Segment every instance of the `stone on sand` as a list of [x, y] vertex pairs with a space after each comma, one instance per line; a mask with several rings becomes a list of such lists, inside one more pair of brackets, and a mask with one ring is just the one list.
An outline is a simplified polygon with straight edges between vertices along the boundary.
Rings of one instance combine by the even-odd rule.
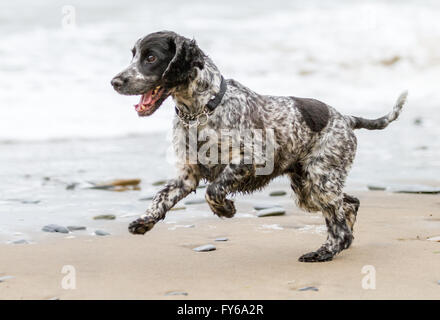
[[19, 240], [15, 240], [10, 243], [14, 244], [29, 244], [30, 242], [25, 239], [17, 239]]
[[170, 296], [181, 295], [187, 296], [188, 294], [187, 292], [179, 291], [172, 291], [165, 293], [166, 296]]
[[273, 196], [271, 197], [278, 196], [283, 196], [287, 194], [285, 191], [279, 190], [275, 190], [277, 191], [273, 191], [269, 193], [269, 196]]
[[52, 232], [65, 233], [69, 233], [69, 230], [66, 228], [62, 226], [54, 224], [50, 224], [45, 226], [42, 228], [42, 231], [47, 232]]
[[274, 208], [263, 209], [258, 211], [257, 214], [258, 217], [278, 216], [286, 214], [285, 213], [285, 209], [281, 207], [272, 207]]
[[102, 236], [106, 236], [111, 234], [107, 232], [102, 230], [96, 230], [95, 233], [95, 235]]
[[208, 245], [203, 245], [192, 249], [195, 251], [198, 252], [206, 252], [216, 250], [216, 247], [215, 246], [211, 244], [206, 244]]
[[88, 188], [90, 189], [106, 190], [117, 191], [137, 190], [141, 189], [137, 186], [141, 183], [141, 179], [117, 179], [119, 180], [108, 181], [110, 182], [98, 183], [95, 184], [91, 187]]
[[95, 220], [112, 220], [116, 219], [116, 216], [112, 214], [107, 214], [103, 215], [98, 215], [92, 218]]
[[379, 185], [367, 185], [368, 189], [374, 191], [390, 191], [396, 193], [420, 194], [440, 194], [440, 188], [438, 187], [433, 187], [422, 185], [395, 185], [391, 186]]
[[84, 226], [67, 226], [67, 229], [70, 231], [77, 231], [86, 230], [86, 227]]
[[311, 286], [307, 286], [309, 287], [304, 287], [297, 290], [299, 291], [319, 291], [319, 289], [315, 287]]
[[159, 186], [163, 185], [167, 183], [167, 180], [158, 180], [154, 182], [151, 184], [154, 186]]

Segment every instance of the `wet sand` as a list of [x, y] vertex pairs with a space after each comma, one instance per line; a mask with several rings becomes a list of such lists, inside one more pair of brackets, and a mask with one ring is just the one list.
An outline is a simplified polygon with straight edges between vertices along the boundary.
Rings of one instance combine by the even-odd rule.
[[[338, 255], [332, 262], [309, 264], [297, 262], [300, 255], [318, 247], [325, 239], [322, 215], [302, 212], [293, 205], [287, 207], [287, 214], [283, 216], [255, 218], [251, 208], [252, 196], [247, 197], [249, 202], [236, 201], [239, 213], [246, 212], [233, 219], [202, 218], [192, 222], [193, 227], [178, 227], [183, 223], [160, 223], [145, 236], [135, 236], [125, 233], [126, 223], [115, 223], [116, 235], [101, 237], [82, 236], [66, 239], [66, 235], [54, 234], [39, 243], [18, 245], [1, 244], [0, 278], [7, 275], [15, 277], [0, 282], [0, 299], [267, 299], [440, 299], [440, 242], [430, 241], [426, 238], [440, 235], [440, 195], [413, 195], [366, 191], [353, 193], [361, 199], [361, 206], [355, 228], [355, 239], [351, 248]], [[376, 274], [376, 289], [362, 289], [362, 268], [367, 265], [374, 266]], [[64, 275], [61, 268], [66, 265], [74, 266], [76, 274], [76, 289], [63, 289], [61, 285]], [[209, 252], [194, 252], [192, 248], [209, 243], [215, 245], [217, 250]], [[214, 242], [216, 237], [228, 237], [228, 242]], [[166, 295], [170, 292], [184, 292], [188, 295]], [[193, 210], [188, 206], [186, 210], [176, 211], [180, 214]], [[306, 287], [313, 287], [319, 290], [298, 290]]]

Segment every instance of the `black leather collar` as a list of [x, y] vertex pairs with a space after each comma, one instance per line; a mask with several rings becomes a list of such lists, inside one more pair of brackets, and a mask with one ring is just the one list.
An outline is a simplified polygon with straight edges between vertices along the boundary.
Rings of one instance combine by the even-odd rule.
[[220, 90], [206, 105], [207, 108], [212, 112], [220, 103], [227, 89], [227, 85], [225, 80], [223, 76], [221, 78]]

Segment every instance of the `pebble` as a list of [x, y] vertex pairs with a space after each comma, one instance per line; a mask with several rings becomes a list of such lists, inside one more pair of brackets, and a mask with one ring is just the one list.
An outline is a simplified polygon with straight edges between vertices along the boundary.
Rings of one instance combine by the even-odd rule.
[[76, 183], [71, 183], [66, 186], [66, 190], [73, 190], [80, 184], [78, 183], [74, 182]]
[[18, 199], [6, 199], [6, 201], [17, 202], [19, 202], [23, 204], [38, 204], [42, 201], [40, 200], [34, 200]]
[[287, 194], [285, 191], [279, 190], [281, 191], [274, 191], [270, 192], [269, 196], [283, 196]]
[[10, 279], [16, 278], [13, 276], [3, 276], [1, 277], [0, 278], [0, 283]]
[[29, 244], [30, 242], [24, 239], [18, 239], [20, 240], [15, 240], [10, 243], [14, 244]]
[[394, 186], [389, 186], [371, 185], [367, 185], [368, 189], [374, 191], [378, 190], [381, 191], [390, 191], [396, 193], [420, 194], [440, 194], [440, 188], [421, 185], [408, 185], [398, 186], [400, 185]]
[[114, 186], [110, 185], [94, 185], [94, 186], [86, 188], [86, 189], [103, 190], [110, 190], [115, 188]]
[[401, 60], [401, 57], [396, 55], [390, 58], [383, 59], [379, 62], [383, 65], [386, 66], [390, 66], [395, 64]]
[[116, 216], [112, 214], [109, 214], [105, 215], [99, 215], [92, 218], [95, 220], [112, 220], [116, 219]]
[[187, 296], [188, 294], [187, 292], [179, 291], [171, 291], [169, 292], [168, 292], [164, 295], [169, 296], [182, 295]]
[[225, 237], [220, 237], [218, 238], [217, 238], [213, 241], [222, 242], [230, 240], [229, 239]]
[[259, 203], [254, 205], [253, 208], [258, 211], [259, 210], [267, 209], [277, 207], [281, 207], [280, 205], [271, 203], [270, 202], [268, 203]]
[[427, 238], [427, 240], [432, 241], [440, 242], [440, 236], [437, 236], [433, 237]]
[[160, 180], [153, 182], [152, 185], [155, 186], [159, 186], [163, 185], [167, 183], [167, 180]]
[[96, 184], [95, 186], [98, 187], [105, 187], [110, 186], [108, 187], [125, 186], [136, 186], [140, 184], [141, 180], [142, 179], [117, 179], [119, 180], [114, 180], [109, 182]]
[[21, 203], [24, 204], [38, 204], [42, 201], [40, 200], [22, 200]]
[[86, 227], [84, 226], [67, 226], [67, 229], [70, 231], [75, 231], [86, 230]]
[[418, 126], [421, 126], [423, 122], [422, 118], [420, 117], [418, 117], [414, 119], [413, 123]]
[[216, 250], [216, 247], [215, 246], [211, 244], [206, 244], [208, 245], [203, 245], [192, 249], [195, 251], [200, 252], [206, 252]]
[[188, 200], [183, 203], [186, 205], [188, 205], [201, 204], [206, 202], [206, 200], [201, 198], [202, 199], [198, 199]]
[[392, 192], [399, 193], [420, 194], [440, 194], [440, 188], [431, 187], [425, 186], [410, 186], [406, 187], [397, 188]]
[[100, 230], [96, 230], [95, 233], [95, 235], [102, 236], [106, 236], [111, 234], [105, 231]]
[[311, 286], [307, 286], [309, 287], [304, 287], [297, 290], [299, 291], [319, 291], [319, 289], [315, 287]]
[[258, 217], [278, 216], [286, 214], [285, 213], [285, 209], [281, 207], [272, 207], [274, 208], [263, 209], [258, 211], [257, 214]]
[[386, 187], [382, 186], [371, 185], [367, 185], [367, 188], [372, 191], [385, 191], [386, 189]]
[[114, 186], [136, 186], [140, 184], [141, 180], [142, 179], [117, 179], [119, 180], [115, 180], [109, 183], [110, 184]]
[[141, 179], [117, 179], [119, 180], [114, 180], [109, 182], [101, 183], [94, 184], [93, 186], [88, 188], [88, 189], [109, 190], [120, 191], [135, 190], [139, 190], [138, 184], [139, 185], [141, 181]]
[[42, 231], [49, 232], [67, 233], [69, 233], [69, 230], [66, 228], [62, 226], [54, 224], [49, 224], [51, 225], [47, 225], [42, 228]]

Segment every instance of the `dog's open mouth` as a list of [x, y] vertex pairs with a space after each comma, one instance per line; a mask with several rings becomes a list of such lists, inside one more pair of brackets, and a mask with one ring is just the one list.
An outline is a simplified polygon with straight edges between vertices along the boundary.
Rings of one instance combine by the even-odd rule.
[[158, 86], [150, 90], [142, 95], [139, 104], [135, 105], [135, 109], [139, 116], [148, 116], [152, 114], [162, 103], [169, 95], [167, 91], [162, 86]]

